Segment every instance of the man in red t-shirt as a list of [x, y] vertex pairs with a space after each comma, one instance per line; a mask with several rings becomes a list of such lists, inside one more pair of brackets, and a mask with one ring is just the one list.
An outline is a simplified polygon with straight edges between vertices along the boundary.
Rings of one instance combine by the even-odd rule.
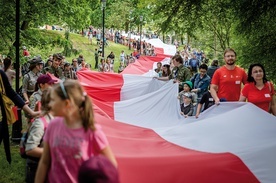
[[233, 49], [229, 48], [227, 49], [226, 49], [224, 53], [224, 57], [225, 65], [216, 70], [213, 76], [211, 83], [210, 90], [211, 94], [214, 99], [216, 104], [219, 104], [221, 98], [227, 101], [239, 101], [240, 94], [241, 90], [241, 84], [245, 84], [247, 81], [247, 75], [243, 68], [238, 67], [235, 65], [236, 59], [236, 53]]

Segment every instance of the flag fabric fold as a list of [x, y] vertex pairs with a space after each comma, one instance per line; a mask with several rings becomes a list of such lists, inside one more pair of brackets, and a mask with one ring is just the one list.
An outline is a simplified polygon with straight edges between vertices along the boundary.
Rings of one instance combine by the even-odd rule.
[[274, 182], [276, 178], [274, 174], [276, 167], [276, 160], [273, 156], [276, 152], [276, 130], [275, 117], [261, 110], [251, 103], [229, 102], [222, 103], [218, 106], [214, 106], [202, 113], [197, 120], [193, 117], [185, 118], [180, 115], [179, 102], [177, 98], [178, 85], [171, 82], [163, 82], [148, 76], [124, 74], [110, 74], [87, 71], [80, 71], [78, 76], [85, 89], [94, 102], [96, 121], [101, 124], [118, 161], [121, 182], [125, 183], [146, 182], [240, 182]]

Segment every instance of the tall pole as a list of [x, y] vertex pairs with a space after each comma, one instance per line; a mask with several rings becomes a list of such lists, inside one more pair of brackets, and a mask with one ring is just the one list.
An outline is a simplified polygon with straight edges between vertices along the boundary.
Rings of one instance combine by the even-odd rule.
[[129, 46], [129, 50], [131, 50], [131, 18], [132, 10], [130, 10], [129, 17], [129, 37], [128, 42]]
[[131, 50], [131, 35], [130, 26], [130, 22], [129, 25], [129, 38], [128, 42], [129, 46], [129, 50]]
[[142, 30], [142, 24], [141, 22], [140, 29], [140, 54], [141, 56], [141, 51], [142, 47], [141, 42], [142, 32], [141, 28]]
[[[20, 70], [19, 72], [20, 66], [20, 28], [20, 0], [16, 0], [16, 33], [15, 35], [16, 39], [15, 43], [16, 51], [16, 60], [15, 64], [16, 68], [16, 90], [18, 93], [19, 89], [19, 76]], [[18, 109], [18, 120], [13, 124], [12, 129], [12, 140], [18, 142], [19, 142], [22, 135], [21, 136], [22, 126], [21, 109]]]
[[105, 29], [104, 31], [105, 23], [105, 12], [106, 0], [102, 0], [102, 14], [103, 12], [102, 18], [103, 16], [102, 23], [102, 35], [103, 33], [102, 40], [102, 44], [103, 42], [102, 49], [102, 57], [105, 58], [104, 50], [105, 44]]
[[20, 90], [19, 89], [19, 79], [20, 69], [19, 71], [20, 65], [20, 42], [19, 44], [20, 40], [20, 0], [16, 0], [16, 39], [15, 43], [16, 41], [15, 47], [16, 45], [16, 63], [15, 61], [16, 69], [15, 67], [16, 71], [16, 91]]
[[142, 33], [142, 26], [143, 16], [140, 16], [140, 56], [142, 52], [141, 53], [142, 47], [141, 43]]

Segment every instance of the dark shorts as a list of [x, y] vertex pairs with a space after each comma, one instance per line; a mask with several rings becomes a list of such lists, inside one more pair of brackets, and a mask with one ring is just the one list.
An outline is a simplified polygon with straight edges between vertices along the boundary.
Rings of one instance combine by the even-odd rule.
[[34, 183], [35, 177], [36, 172], [38, 167], [38, 163], [27, 163], [26, 168], [26, 183]]

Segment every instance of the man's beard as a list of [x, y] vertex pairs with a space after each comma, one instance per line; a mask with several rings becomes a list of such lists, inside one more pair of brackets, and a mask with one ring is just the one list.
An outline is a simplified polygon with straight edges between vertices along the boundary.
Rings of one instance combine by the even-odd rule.
[[228, 63], [227, 61], [226, 64], [231, 66], [235, 64], [235, 61]]

